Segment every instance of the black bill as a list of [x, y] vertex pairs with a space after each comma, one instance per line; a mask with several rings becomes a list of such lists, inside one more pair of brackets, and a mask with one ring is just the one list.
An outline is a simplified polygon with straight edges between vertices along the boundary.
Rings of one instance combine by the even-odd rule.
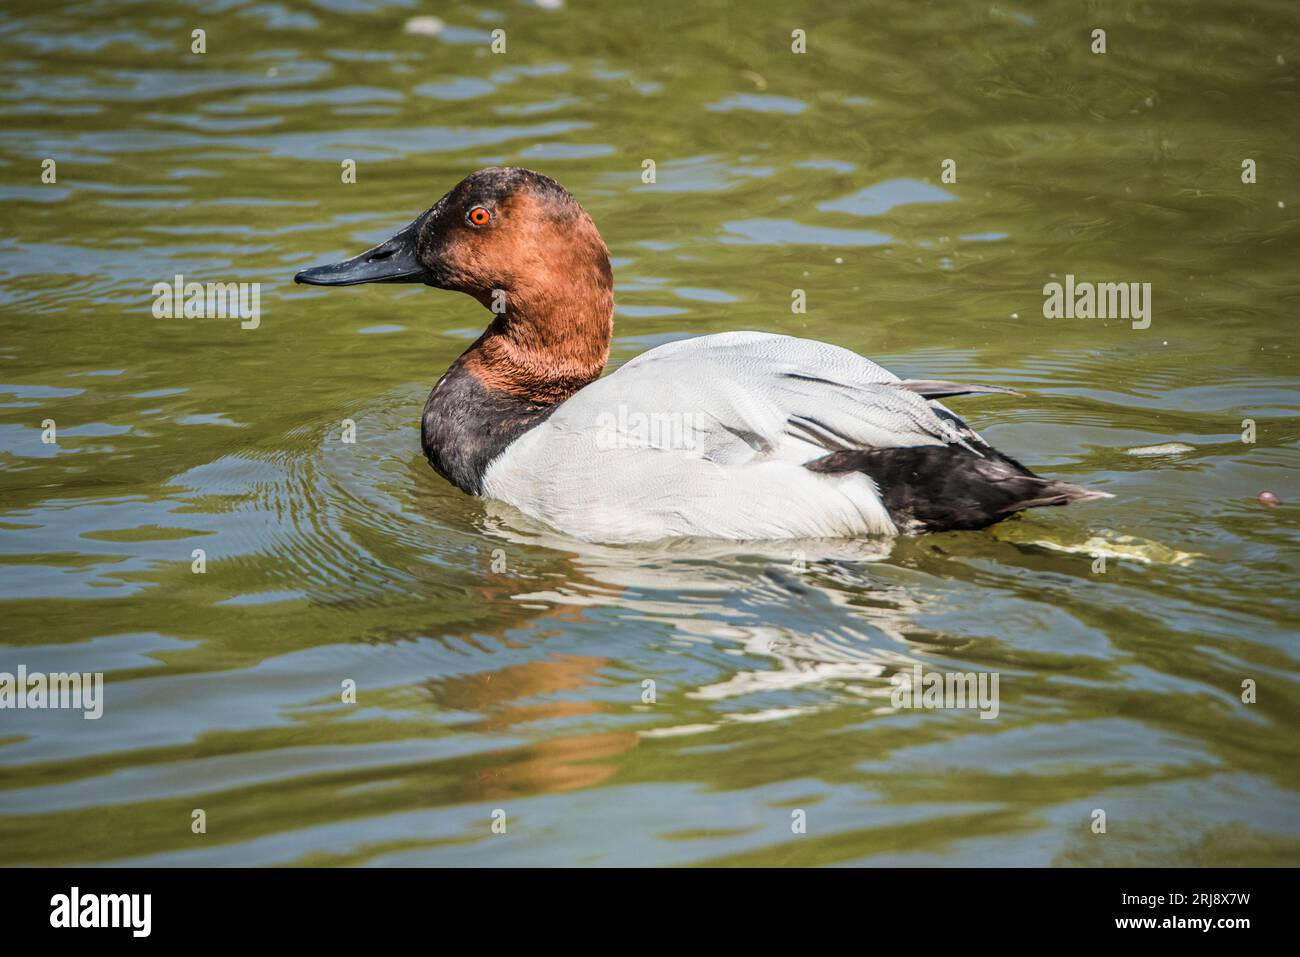
[[294, 278], [297, 283], [327, 286], [342, 286], [374, 282], [404, 283], [423, 283], [432, 281], [432, 275], [418, 257], [419, 228], [423, 220], [422, 216], [386, 241], [350, 259], [336, 263], [308, 268], [298, 272]]

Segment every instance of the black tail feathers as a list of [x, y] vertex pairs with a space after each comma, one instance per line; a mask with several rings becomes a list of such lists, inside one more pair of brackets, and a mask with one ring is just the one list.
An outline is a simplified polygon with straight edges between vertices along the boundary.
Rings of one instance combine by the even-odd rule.
[[1107, 493], [1039, 477], [1012, 459], [985, 446], [980, 454], [959, 445], [950, 445], [838, 451], [808, 463], [806, 467], [817, 473], [863, 472], [875, 481], [884, 504], [899, 530], [914, 531], [968, 530], [984, 528], [1028, 508], [1063, 505], [1111, 496]]

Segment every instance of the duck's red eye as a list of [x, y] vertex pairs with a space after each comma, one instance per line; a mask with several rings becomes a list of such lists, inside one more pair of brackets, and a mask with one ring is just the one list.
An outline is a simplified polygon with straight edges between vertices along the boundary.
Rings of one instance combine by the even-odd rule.
[[485, 208], [481, 206], [476, 206], [470, 210], [467, 216], [468, 222], [476, 226], [483, 226], [488, 224], [491, 220], [491, 213]]

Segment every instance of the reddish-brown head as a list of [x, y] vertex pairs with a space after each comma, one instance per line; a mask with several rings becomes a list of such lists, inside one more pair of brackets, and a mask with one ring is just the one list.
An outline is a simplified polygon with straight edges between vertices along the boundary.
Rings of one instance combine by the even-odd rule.
[[567, 190], [549, 177], [518, 167], [493, 167], [472, 173], [405, 229], [386, 242], [346, 262], [304, 270], [295, 277], [298, 282], [322, 285], [348, 285], [371, 282], [419, 282], [472, 295], [495, 314], [487, 331], [463, 357], [466, 367], [489, 387], [544, 402], [560, 401], [599, 375], [607, 358], [612, 327], [613, 283], [608, 251], [592, 219]]

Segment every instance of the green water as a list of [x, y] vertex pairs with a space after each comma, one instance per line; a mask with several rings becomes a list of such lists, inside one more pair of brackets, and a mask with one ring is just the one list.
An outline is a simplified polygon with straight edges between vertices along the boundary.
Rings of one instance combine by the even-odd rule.
[[[1300, 304], [1300, 9], [1294, 2], [849, 4], [466, 5], [8, 3], [0, 17], [0, 464], [0, 670], [104, 672], [104, 713], [0, 710], [0, 864], [1300, 864], [1300, 666], [1295, 589], [1300, 468], [1295, 316]], [[563, 181], [594, 215], [614, 255], [618, 303], [612, 365], [679, 336], [751, 328], [824, 339], [869, 355], [900, 374], [1010, 385], [1024, 396], [951, 400], [990, 441], [1044, 473], [1111, 491], [1115, 499], [1037, 512], [985, 532], [859, 544], [580, 546], [445, 485], [420, 458], [417, 417], [428, 389], [489, 316], [466, 296], [401, 285], [324, 290], [292, 285], [295, 270], [356, 253], [409, 221], [473, 168], [522, 164]], [[1069, 273], [1081, 281], [1150, 282], [1152, 322], [1043, 318], [1043, 285]], [[999, 675], [1000, 711], [893, 709], [890, 675], [914, 667]], [[196, 281], [261, 282], [260, 321], [154, 318], [152, 287], [179, 274]], [[403, 32], [408, 18], [440, 17], [437, 36]], [[206, 29], [207, 53], [190, 53], [192, 29]], [[1089, 51], [1095, 27], [1107, 29], [1107, 53]], [[506, 29], [506, 52], [489, 52], [492, 29]], [[791, 312], [792, 289], [806, 290], [807, 313]]]

